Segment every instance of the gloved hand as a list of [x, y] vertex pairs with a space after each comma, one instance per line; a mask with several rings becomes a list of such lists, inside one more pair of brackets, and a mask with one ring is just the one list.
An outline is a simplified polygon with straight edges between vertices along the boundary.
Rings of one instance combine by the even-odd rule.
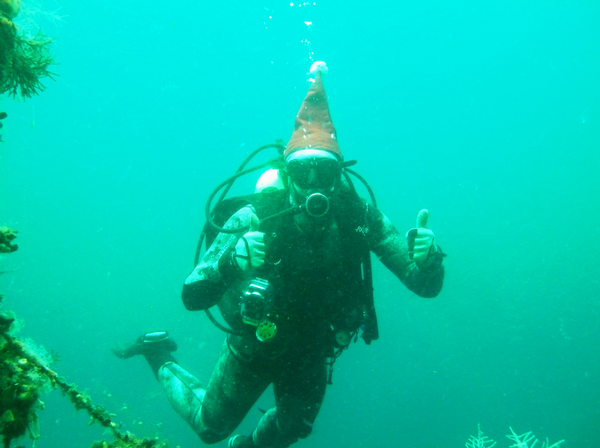
[[427, 223], [429, 214], [428, 210], [424, 209], [418, 213], [416, 224], [416, 228], [410, 229], [406, 235], [409, 252], [409, 257], [415, 261], [420, 267], [426, 267], [433, 257], [429, 257], [437, 251], [434, 241], [434, 233], [429, 229], [427, 229]]
[[252, 217], [249, 231], [242, 236], [238, 241], [235, 247], [235, 260], [242, 271], [246, 272], [246, 271], [260, 267], [264, 264], [265, 256], [264, 233], [259, 231], [259, 221], [257, 216], [253, 215]]

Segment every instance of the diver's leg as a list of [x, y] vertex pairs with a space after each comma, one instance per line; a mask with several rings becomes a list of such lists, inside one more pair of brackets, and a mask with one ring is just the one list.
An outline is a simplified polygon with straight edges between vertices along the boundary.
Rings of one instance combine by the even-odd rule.
[[170, 352], [176, 350], [176, 345], [166, 332], [156, 332], [143, 335], [131, 343], [121, 345], [111, 350], [122, 360], [139, 354], [144, 356], [167, 394], [169, 401], [178, 414], [189, 424], [205, 443], [215, 443], [227, 437], [239, 424], [252, 406], [271, 382], [270, 376], [256, 371], [246, 362], [233, 355], [227, 343], [224, 343], [216, 365], [214, 369], [207, 390], [203, 389], [198, 379], [178, 365]]
[[276, 406], [268, 411], [261, 419], [251, 437], [237, 436], [231, 439], [229, 444], [230, 448], [250, 448], [254, 447], [267, 448], [285, 448], [296, 442], [300, 438], [305, 438], [311, 433], [313, 424], [320, 409], [325, 393], [327, 378], [327, 368], [325, 364], [325, 359], [319, 359], [308, 365], [301, 365], [296, 368], [290, 367], [274, 382], [274, 389], [276, 400]]
[[199, 421], [199, 415], [205, 395], [205, 389], [201, 385], [198, 379], [174, 362], [168, 362], [159, 367], [157, 378], [161, 384], [173, 409], [197, 432], [203, 427]]
[[198, 421], [200, 425], [197, 431], [203, 442], [210, 444], [223, 440], [230, 435], [241, 422], [252, 406], [273, 380], [268, 373], [255, 369], [256, 363], [244, 361], [233, 353], [225, 340], [220, 356], [211, 376]]
[[167, 397], [172, 406], [183, 419], [195, 429], [198, 416], [201, 407], [205, 392], [197, 378], [178, 365], [171, 352], [177, 350], [177, 345], [168, 335], [167, 331], [159, 331], [144, 334], [134, 341], [122, 344], [111, 349], [115, 355], [122, 359], [126, 359], [138, 355], [144, 356], [156, 377], [166, 391]]

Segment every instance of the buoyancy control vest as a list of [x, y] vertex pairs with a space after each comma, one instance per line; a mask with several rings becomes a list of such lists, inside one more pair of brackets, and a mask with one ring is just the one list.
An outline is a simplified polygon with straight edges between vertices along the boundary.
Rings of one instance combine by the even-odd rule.
[[[333, 329], [340, 334], [355, 334], [361, 329], [361, 336], [367, 344], [378, 338], [377, 320], [374, 305], [370, 254], [367, 237], [370, 231], [367, 216], [369, 204], [351, 190], [336, 193], [331, 199], [331, 212], [340, 232], [343, 264], [341, 271], [343, 278], [335, 278], [333, 291], [334, 311], [328, 318]], [[211, 217], [220, 227], [236, 212], [246, 206], [252, 206], [260, 221], [260, 231], [265, 233], [266, 260], [268, 276], [276, 282], [277, 277], [285, 277], [293, 267], [284, 260], [294, 248], [289, 239], [294, 237], [290, 224], [293, 217], [284, 211], [289, 210], [288, 192], [284, 190], [276, 190], [225, 199], [216, 206]], [[206, 235], [207, 249], [218, 235], [216, 230], [208, 229]]]

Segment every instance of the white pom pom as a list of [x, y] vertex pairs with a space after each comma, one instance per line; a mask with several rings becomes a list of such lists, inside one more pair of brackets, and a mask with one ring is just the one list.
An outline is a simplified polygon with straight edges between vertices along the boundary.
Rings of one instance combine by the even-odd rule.
[[321, 72], [322, 75], [326, 75], [328, 72], [328, 67], [327, 67], [325, 62], [323, 61], [316, 61], [311, 65], [310, 72], [308, 72], [312, 75], [316, 75], [317, 72]]

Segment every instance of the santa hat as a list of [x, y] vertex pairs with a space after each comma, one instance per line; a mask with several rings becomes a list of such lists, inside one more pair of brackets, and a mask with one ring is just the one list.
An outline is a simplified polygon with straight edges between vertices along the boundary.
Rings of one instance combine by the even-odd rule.
[[337, 140], [337, 134], [330, 115], [328, 103], [322, 80], [322, 74], [326, 74], [328, 70], [324, 62], [319, 61], [314, 63], [311, 68], [311, 74], [314, 74], [314, 80], [303, 102], [295, 120], [295, 127], [284, 153], [284, 158], [287, 160], [290, 155], [297, 151], [308, 149], [314, 149], [326, 151], [335, 155], [338, 160], [342, 160], [342, 155]]

